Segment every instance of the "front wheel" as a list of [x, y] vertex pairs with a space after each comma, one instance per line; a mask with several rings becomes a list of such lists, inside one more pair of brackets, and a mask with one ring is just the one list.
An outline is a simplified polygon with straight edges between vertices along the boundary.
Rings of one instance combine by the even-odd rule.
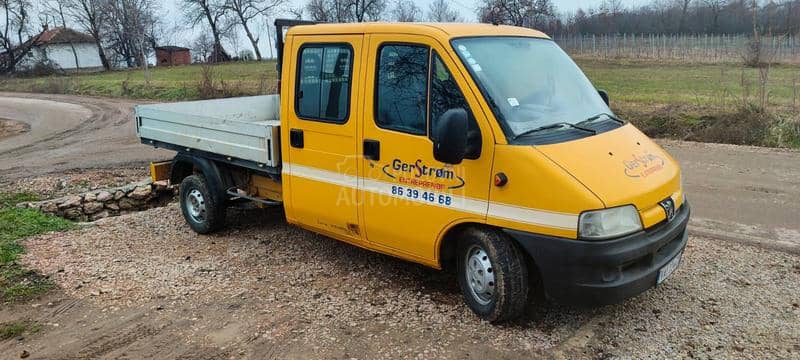
[[225, 217], [225, 204], [215, 202], [212, 196], [206, 181], [201, 175], [192, 175], [187, 177], [181, 182], [180, 189], [180, 203], [183, 215], [187, 223], [193, 231], [202, 234], [206, 234], [211, 233], [219, 229], [224, 225]]
[[497, 323], [517, 318], [523, 313], [529, 292], [528, 273], [525, 260], [517, 245], [505, 235], [497, 231], [489, 229], [470, 228], [463, 233], [458, 250], [458, 278], [461, 291], [466, 303], [476, 315], [487, 321]]

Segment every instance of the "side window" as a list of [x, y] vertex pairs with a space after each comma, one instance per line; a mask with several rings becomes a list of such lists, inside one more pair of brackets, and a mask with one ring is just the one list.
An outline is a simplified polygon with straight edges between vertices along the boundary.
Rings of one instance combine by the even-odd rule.
[[337, 123], [343, 123], [347, 121], [349, 110], [352, 67], [352, 51], [349, 46], [341, 44], [315, 44], [313, 45], [304, 45], [300, 51], [297, 80], [295, 111], [298, 116], [305, 119]]
[[467, 111], [468, 117], [468, 145], [466, 158], [471, 159], [476, 159], [480, 157], [481, 147], [481, 137], [480, 130], [463, 94], [438, 54], [434, 52], [432, 59], [432, 68], [430, 86], [430, 100], [431, 138], [434, 139], [439, 135], [435, 133], [437, 123], [442, 114], [451, 109], [458, 108], [462, 108]]
[[379, 51], [379, 57], [377, 69], [377, 84], [375, 104], [376, 108], [376, 124], [380, 127], [413, 134], [424, 135], [427, 129], [427, 88], [429, 56], [429, 50], [426, 46], [393, 44], [382, 46]]

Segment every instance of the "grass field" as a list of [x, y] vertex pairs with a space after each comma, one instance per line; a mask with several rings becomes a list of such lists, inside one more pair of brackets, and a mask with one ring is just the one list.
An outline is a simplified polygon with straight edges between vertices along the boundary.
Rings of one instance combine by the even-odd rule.
[[[750, 98], [754, 102], [759, 90], [759, 69], [745, 68], [738, 64], [655, 64], [651, 62], [610, 61], [597, 61], [579, 60], [579, 64], [597, 87], [607, 89], [613, 98], [621, 101], [642, 104], [653, 104], [682, 103], [702, 106], [741, 102], [744, 95], [749, 93]], [[800, 107], [800, 65], [777, 65], [770, 68], [768, 90], [770, 103], [775, 106], [788, 107], [794, 104]]]
[[[46, 232], [66, 230], [73, 227], [73, 223], [61, 218], [45, 214], [33, 209], [21, 209], [14, 207], [16, 203], [35, 200], [38, 198], [31, 194], [16, 194], [0, 193], [0, 303], [29, 298], [41, 293], [52, 287], [52, 283], [46, 278], [32, 271], [25, 269], [16, 262], [18, 255], [24, 251], [19, 243], [21, 239]], [[7, 329], [1, 331], [11, 331]]]
[[[777, 65], [770, 68], [766, 91], [768, 100], [766, 109], [762, 108], [760, 99], [762, 74], [759, 69], [745, 68], [739, 64], [705, 64], [657, 63], [650, 61], [578, 59], [578, 63], [597, 87], [609, 91], [614, 111], [639, 125], [649, 135], [701, 141], [710, 141], [784, 147], [800, 147], [800, 65]], [[168, 101], [275, 93], [276, 81], [275, 62], [226, 63], [212, 67], [199, 65], [168, 68], [151, 68], [147, 76], [141, 70], [33, 78], [0, 79], [0, 91], [14, 91], [122, 97]], [[732, 128], [736, 134], [728, 134]]]
[[0, 80], [0, 90], [5, 91], [75, 94], [101, 96], [121, 97], [167, 101], [192, 100], [202, 98], [204, 71], [211, 71], [210, 77], [214, 81], [212, 85], [221, 96], [253, 95], [275, 91], [276, 77], [275, 62], [239, 62], [207, 67], [196, 65], [165, 68], [163, 67], [150, 68], [147, 77], [142, 70], [126, 70], [66, 76], [51, 76], [35, 78], [14, 78]]

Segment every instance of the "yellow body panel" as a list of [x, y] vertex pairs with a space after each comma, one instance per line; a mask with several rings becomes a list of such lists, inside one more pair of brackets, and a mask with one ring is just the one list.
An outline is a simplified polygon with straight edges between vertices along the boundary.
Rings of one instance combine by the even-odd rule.
[[250, 187], [248, 193], [251, 196], [281, 202], [283, 201], [282, 187], [280, 183], [270, 178], [256, 175], [252, 175], [250, 179]]
[[491, 208], [489, 214], [490, 224], [498, 226], [547, 235], [573, 238], [577, 237], [577, 223], [579, 214], [585, 210], [604, 207], [602, 202], [590, 191], [563, 169], [530, 146], [496, 145], [494, 164], [494, 173], [505, 173], [509, 182], [503, 187], [491, 187]]
[[[678, 207], [684, 203], [679, 168], [668, 154], [631, 125], [594, 136], [552, 145], [536, 146], [509, 145], [489, 106], [450, 45], [452, 38], [467, 36], [507, 35], [547, 38], [542, 32], [514, 27], [470, 24], [329, 24], [292, 27], [286, 38], [282, 88], [282, 195], [288, 221], [308, 229], [366, 248], [434, 267], [440, 267], [440, 245], [448, 230], [459, 224], [476, 223], [565, 238], [577, 238], [577, 221], [583, 211], [628, 204], [636, 205], [646, 228], [665, 220], [665, 213], [657, 203], [670, 195]], [[433, 159], [433, 142], [425, 135], [415, 135], [381, 128], [376, 125], [374, 104], [378, 50], [385, 43], [417, 44], [427, 46], [440, 56], [464, 95], [481, 131], [482, 142], [481, 157], [455, 165], [447, 165]], [[310, 43], [348, 43], [354, 51], [348, 120], [343, 125], [300, 119], [295, 112], [298, 50]], [[362, 156], [366, 139], [380, 141], [380, 159], [371, 161]], [[304, 148], [289, 146], [291, 129], [303, 130]], [[258, 180], [253, 185], [259, 193], [273, 194], [276, 189]], [[506, 175], [509, 183], [496, 187], [492, 180], [498, 172]]]
[[[630, 204], [635, 205], [640, 212], [644, 224], [654, 224], [664, 220], [666, 216], [657, 203], [674, 195], [680, 188], [680, 170], [676, 162], [670, 155], [632, 125], [628, 124], [618, 129], [590, 137], [553, 145], [538, 146], [537, 149], [562, 167], [595, 193], [603, 202], [604, 207], [613, 207]], [[673, 199], [678, 207], [682, 203], [682, 199]]]

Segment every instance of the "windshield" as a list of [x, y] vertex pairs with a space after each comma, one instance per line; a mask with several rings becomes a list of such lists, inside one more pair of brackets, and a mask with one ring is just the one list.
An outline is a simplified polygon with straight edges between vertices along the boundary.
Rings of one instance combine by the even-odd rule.
[[590, 82], [574, 62], [551, 40], [524, 37], [479, 37], [453, 40], [453, 45], [465, 65], [469, 69], [490, 103], [507, 136], [513, 138], [546, 126], [561, 123], [576, 124], [599, 114], [613, 114]]

